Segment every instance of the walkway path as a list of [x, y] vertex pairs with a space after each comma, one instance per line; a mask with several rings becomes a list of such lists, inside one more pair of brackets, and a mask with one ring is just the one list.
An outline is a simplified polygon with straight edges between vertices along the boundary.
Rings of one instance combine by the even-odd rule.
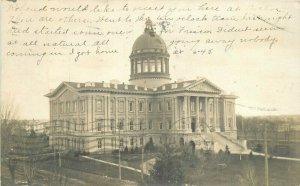
[[[93, 158], [86, 156], [80, 156], [82, 157], [86, 159], [87, 159], [103, 163], [115, 166], [119, 166], [119, 164], [113, 163], [106, 161]], [[141, 171], [142, 170], [138, 169], [132, 167], [121, 165], [120, 165], [121, 167], [129, 170], [135, 171], [141, 173]]]
[[[278, 159], [285, 160], [296, 161], [300, 161], [300, 159], [298, 158], [283, 157], [277, 156], [272, 156], [272, 159]], [[266, 155], [264, 153], [252, 152], [253, 155], [257, 155], [264, 156]]]

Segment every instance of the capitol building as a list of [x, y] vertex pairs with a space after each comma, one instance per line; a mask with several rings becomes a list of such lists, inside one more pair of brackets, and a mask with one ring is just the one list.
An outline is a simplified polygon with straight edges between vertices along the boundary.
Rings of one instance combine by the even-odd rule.
[[50, 123], [51, 127], [50, 138], [50, 145], [54, 148], [64, 150], [70, 150], [83, 152], [102, 153], [109, 152], [127, 147], [130, 149], [144, 146], [151, 138], [156, 147], [166, 143], [177, 145], [189, 144], [198, 149], [224, 149], [225, 145], [238, 147], [242, 148], [237, 138], [235, 103], [237, 96], [225, 94], [223, 90], [205, 78], [198, 78], [194, 80], [182, 81], [171, 81], [169, 70], [171, 60], [164, 40], [152, 29], [152, 22], [148, 19], [143, 33], [134, 41], [130, 57], [130, 75], [129, 84], [112, 81], [108, 83], [104, 82], [63, 82], [55, 89], [45, 96], [49, 98], [50, 108]]

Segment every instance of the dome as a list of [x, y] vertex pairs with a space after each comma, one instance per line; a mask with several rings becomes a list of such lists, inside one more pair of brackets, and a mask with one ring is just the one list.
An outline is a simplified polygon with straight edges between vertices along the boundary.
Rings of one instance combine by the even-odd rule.
[[143, 34], [138, 37], [133, 44], [132, 51], [129, 57], [130, 58], [131, 68], [130, 83], [134, 85], [139, 86], [150, 88], [157, 87], [170, 82], [171, 78], [169, 72], [169, 56], [166, 45], [162, 38], [156, 34], [152, 26], [152, 21], [148, 18], [146, 21], [146, 26]]
[[166, 50], [166, 45], [162, 38], [155, 33], [151, 31], [147, 30], [145, 30], [145, 31], [142, 35], [137, 38], [133, 45], [132, 50], [133, 51], [145, 49], [159, 49]]

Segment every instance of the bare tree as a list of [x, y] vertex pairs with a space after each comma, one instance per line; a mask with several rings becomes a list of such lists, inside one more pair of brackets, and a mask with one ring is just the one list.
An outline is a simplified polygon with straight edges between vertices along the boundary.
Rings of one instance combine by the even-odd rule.
[[1, 101], [0, 106], [0, 114], [1, 134], [1, 158], [2, 162], [8, 166], [12, 179], [12, 183], [15, 184], [15, 171], [17, 162], [16, 159], [12, 158], [10, 155], [10, 153], [13, 149], [12, 150], [13, 132], [14, 128], [19, 124], [16, 120], [17, 114], [17, 110], [13, 101], [12, 100], [10, 101]]
[[253, 165], [249, 162], [247, 162], [243, 168], [242, 175], [239, 175], [238, 177], [238, 181], [240, 185], [245, 186], [258, 186], [258, 179], [256, 173], [255, 166]]

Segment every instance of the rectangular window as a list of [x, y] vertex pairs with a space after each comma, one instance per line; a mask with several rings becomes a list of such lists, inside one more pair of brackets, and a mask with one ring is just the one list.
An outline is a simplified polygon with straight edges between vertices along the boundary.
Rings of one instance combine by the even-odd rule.
[[66, 126], [68, 132], [70, 129], [70, 122], [68, 121], [66, 121]]
[[114, 112], [114, 100], [111, 100], [110, 103], [110, 112]]
[[185, 129], [185, 122], [186, 121], [182, 120], [182, 129]]
[[70, 112], [70, 102], [68, 102], [70, 101], [66, 102], [66, 112]]
[[155, 61], [154, 60], [150, 60], [150, 72], [155, 72]]
[[114, 138], [111, 138], [111, 146], [113, 150], [114, 144]]
[[130, 140], [130, 145], [133, 146], [134, 146], [134, 139], [132, 137]]
[[144, 61], [143, 64], [144, 72], [148, 72], [148, 63]]
[[122, 137], [119, 141], [119, 146], [122, 147], [123, 147], [124, 141]]
[[228, 121], [228, 127], [232, 127], [232, 118], [229, 118]]
[[231, 113], [232, 111], [232, 104], [230, 103], [228, 103], [228, 112]]
[[62, 103], [64, 102], [60, 103], [60, 113], [63, 113], [64, 111], [64, 103]]
[[119, 112], [124, 112], [124, 104], [125, 106], [124, 101], [119, 101], [119, 107], [118, 105]]
[[81, 120], [81, 124], [80, 122], [81, 127], [81, 131], [84, 131], [85, 126], [84, 125], [84, 120]]
[[169, 129], [172, 129], [172, 124], [171, 120], [168, 121], [169, 127]]
[[162, 111], [162, 105], [160, 101], [158, 104], [158, 111]]
[[213, 112], [213, 105], [214, 104], [210, 103], [210, 107], [209, 108], [210, 112]]
[[96, 110], [98, 111], [102, 111], [103, 109], [103, 103], [102, 99], [98, 99], [97, 101], [96, 99]]
[[157, 63], [157, 72], [161, 72], [162, 71], [161, 64], [161, 60], [158, 60]]
[[141, 61], [138, 61], [137, 64], [137, 73], [141, 73]]
[[133, 121], [132, 119], [130, 122], [130, 130], [134, 130]]
[[102, 131], [102, 124], [103, 120], [97, 120], [97, 131]]
[[163, 124], [164, 123], [160, 122], [160, 129], [163, 129]]
[[139, 119], [139, 130], [142, 130], [143, 128], [143, 119]]
[[203, 105], [201, 101], [199, 104], [199, 110], [202, 111], [203, 111]]
[[149, 129], [152, 129], [152, 120], [149, 120]]
[[143, 107], [143, 102], [141, 100], [139, 103], [139, 112], [143, 112], [144, 108]]
[[140, 140], [140, 145], [143, 145], [143, 137], [141, 137]]
[[134, 103], [135, 102], [131, 101], [129, 103], [129, 112], [133, 112], [134, 110]]
[[194, 112], [195, 112], [195, 102], [193, 101], [191, 101], [191, 111]]
[[111, 119], [110, 124], [110, 130], [113, 131], [115, 130], [114, 121], [114, 119]]
[[55, 103], [53, 103], [52, 106], [53, 113], [57, 113], [57, 104]]
[[170, 111], [171, 109], [171, 102], [169, 100], [167, 103], [167, 111]]
[[102, 139], [98, 139], [98, 148], [101, 149], [102, 147]]
[[119, 127], [118, 125], [119, 130], [123, 130], [124, 128], [124, 119], [119, 119]]
[[152, 103], [149, 103], [148, 106], [148, 111], [151, 112], [152, 112]]
[[73, 123], [74, 123], [74, 130], [77, 131], [77, 123], [75, 119]]
[[85, 112], [85, 100], [80, 100], [80, 110], [81, 112]]

